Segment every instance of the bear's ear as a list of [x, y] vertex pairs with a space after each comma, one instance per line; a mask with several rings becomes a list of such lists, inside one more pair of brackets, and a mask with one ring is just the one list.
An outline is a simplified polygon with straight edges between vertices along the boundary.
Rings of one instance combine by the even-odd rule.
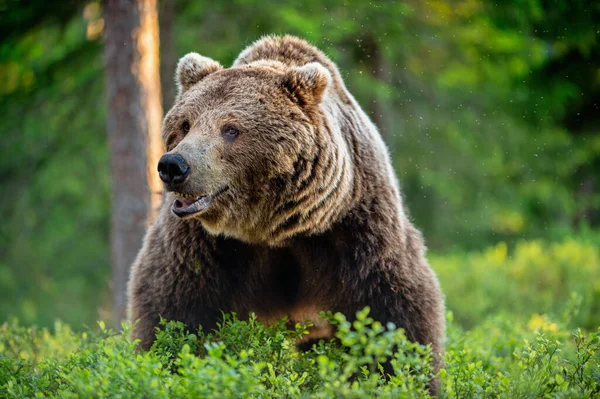
[[292, 97], [302, 106], [318, 105], [321, 101], [327, 86], [331, 84], [332, 78], [330, 72], [321, 64], [316, 62], [312, 62], [299, 67], [292, 67], [286, 74], [284, 78], [284, 86], [289, 92]]
[[208, 75], [223, 68], [218, 62], [211, 59], [192, 52], [187, 54], [179, 60], [176, 73], [176, 78], [180, 95], [187, 91], [192, 86], [200, 81]]

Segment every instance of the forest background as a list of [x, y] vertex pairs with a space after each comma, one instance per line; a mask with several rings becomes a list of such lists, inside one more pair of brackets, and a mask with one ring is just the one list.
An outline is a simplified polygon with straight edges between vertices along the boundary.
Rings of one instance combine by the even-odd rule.
[[[527, 320], [537, 314], [559, 312], [574, 291], [582, 297], [582, 309], [574, 325], [592, 329], [600, 324], [600, 69], [600, 2], [523, 0], [497, 2], [474, 0], [389, 1], [311, 0], [301, 2], [264, 0], [144, 2], [158, 12], [158, 27], [149, 36], [160, 53], [150, 65], [160, 77], [158, 100], [165, 112], [172, 106], [175, 94], [173, 75], [177, 59], [192, 50], [229, 65], [242, 49], [265, 34], [294, 34], [313, 42], [338, 64], [348, 87], [379, 128], [390, 150], [406, 204], [416, 225], [423, 230], [434, 266], [456, 321], [467, 329], [493, 312]], [[119, 178], [109, 142], [113, 101], [110, 95], [108, 38], [116, 23], [107, 20], [106, 4], [94, 1], [0, 0], [0, 322], [16, 316], [25, 325], [51, 326], [57, 318], [80, 330], [114, 314], [111, 290], [115, 288], [111, 252], [111, 199], [117, 195], [113, 183]], [[126, 164], [146, 155], [129, 151], [119, 162]]]

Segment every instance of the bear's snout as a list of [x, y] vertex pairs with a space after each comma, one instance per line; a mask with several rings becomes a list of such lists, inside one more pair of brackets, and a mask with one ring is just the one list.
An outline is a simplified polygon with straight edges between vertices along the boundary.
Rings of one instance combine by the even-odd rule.
[[158, 165], [159, 176], [162, 181], [167, 184], [168, 188], [171, 188], [184, 182], [192, 169], [190, 167], [182, 156], [178, 154], [170, 154], [166, 153], [160, 159]]

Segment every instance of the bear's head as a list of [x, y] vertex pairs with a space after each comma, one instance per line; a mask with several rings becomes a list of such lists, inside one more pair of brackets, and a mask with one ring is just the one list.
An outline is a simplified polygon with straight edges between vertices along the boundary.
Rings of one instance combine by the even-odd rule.
[[328, 70], [318, 62], [294, 67], [275, 61], [258, 61], [245, 65], [224, 69], [218, 62], [191, 52], [180, 60], [176, 75], [179, 91], [177, 101], [164, 120], [162, 135], [167, 151], [158, 164], [159, 174], [170, 194], [167, 199], [172, 205], [172, 212], [180, 219], [198, 219], [208, 232], [232, 237], [248, 242], [274, 245], [298, 233], [318, 230], [338, 207], [327, 203], [343, 191], [338, 186], [347, 185], [344, 173], [347, 157], [339, 151], [344, 145], [338, 127], [332, 126], [325, 115], [328, 107], [324, 104], [332, 79]]

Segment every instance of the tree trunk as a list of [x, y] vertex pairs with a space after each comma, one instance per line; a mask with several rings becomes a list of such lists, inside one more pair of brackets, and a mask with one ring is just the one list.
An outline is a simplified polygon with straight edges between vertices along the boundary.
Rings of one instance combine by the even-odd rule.
[[176, 90], [174, 76], [177, 63], [177, 58], [174, 44], [173, 31], [173, 27], [175, 16], [175, 6], [176, 0], [163, 0], [160, 5], [159, 21], [160, 27], [160, 34], [161, 76], [161, 84], [163, 96], [162, 98], [165, 109], [169, 109], [173, 105], [176, 95]]
[[162, 112], [159, 70], [159, 38], [156, 0], [107, 0], [104, 7], [105, 31], [105, 88], [108, 105], [107, 128], [110, 156], [112, 210], [111, 222], [112, 297], [115, 325], [126, 315], [126, 290], [130, 267], [140, 247], [147, 225], [158, 209], [162, 196], [162, 188], [156, 172], [157, 162], [163, 151], [160, 135]]

